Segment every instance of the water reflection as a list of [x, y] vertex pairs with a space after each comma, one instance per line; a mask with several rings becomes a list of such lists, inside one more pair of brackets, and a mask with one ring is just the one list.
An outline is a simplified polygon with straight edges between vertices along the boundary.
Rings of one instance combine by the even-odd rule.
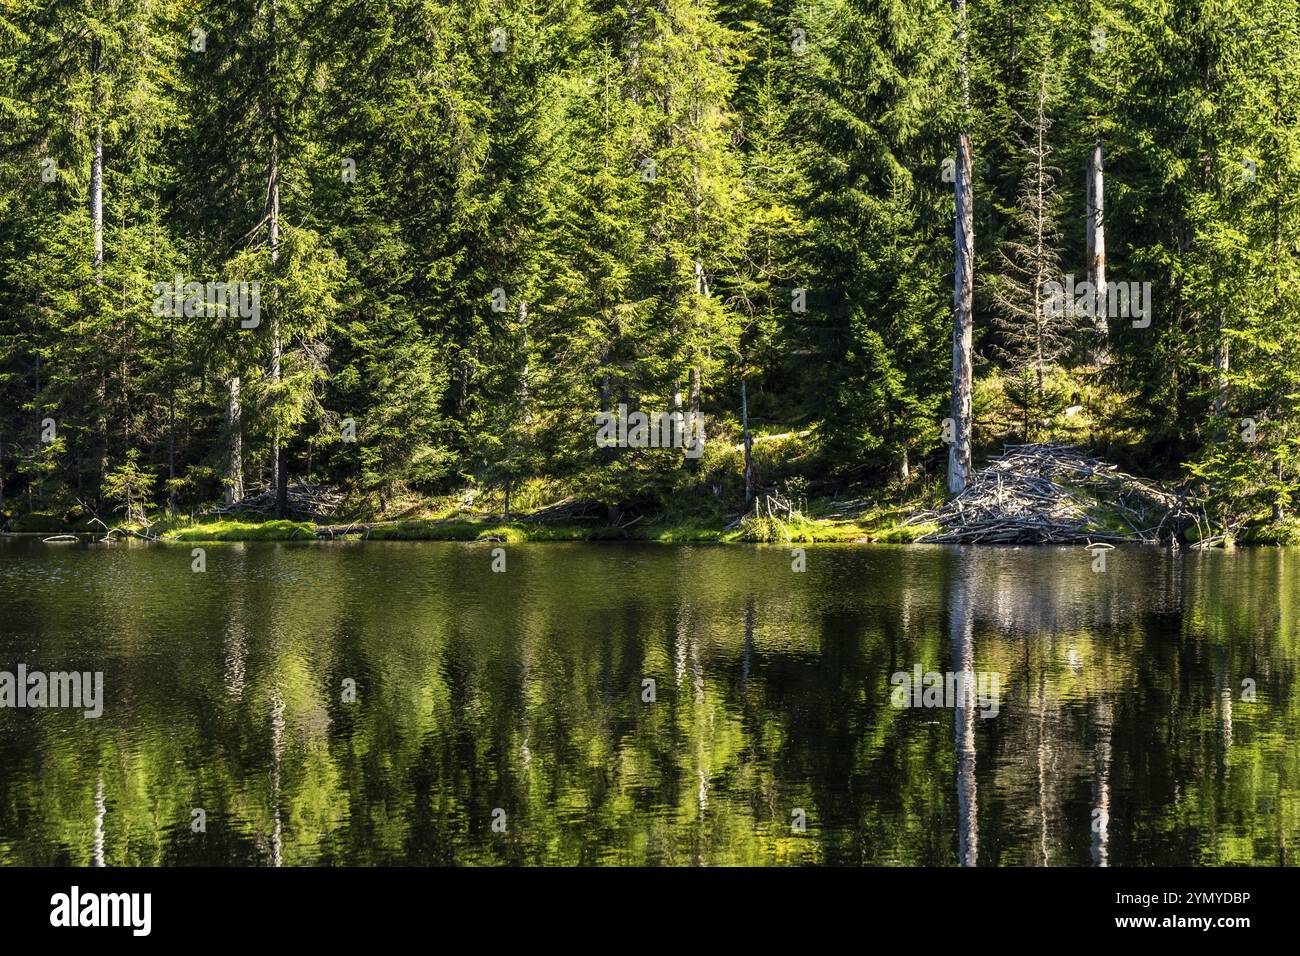
[[[86, 721], [78, 711], [0, 708], [0, 863], [41, 865], [416, 863], [1098, 865], [1201, 863], [1294, 864], [1300, 805], [1294, 563], [1285, 549], [1204, 555], [1121, 548], [1096, 575], [1084, 550], [811, 547], [806, 573], [792, 573], [788, 552], [769, 548], [547, 545], [512, 547], [507, 574], [491, 574], [487, 547], [451, 544], [211, 545], [205, 574], [190, 573], [187, 547], [53, 548], [9, 539], [0, 544], [0, 669], [104, 670], [105, 716]], [[894, 707], [890, 676], [916, 668], [960, 677], [950, 706]], [[995, 717], [973, 693], [986, 674], [998, 676]], [[207, 832], [191, 829], [193, 809], [206, 811]]]

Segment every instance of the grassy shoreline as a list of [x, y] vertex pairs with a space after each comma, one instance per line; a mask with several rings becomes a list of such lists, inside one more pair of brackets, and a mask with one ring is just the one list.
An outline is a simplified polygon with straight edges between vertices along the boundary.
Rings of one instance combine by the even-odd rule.
[[[563, 541], [613, 541], [801, 544], [808, 543], [909, 543], [930, 529], [925, 525], [904, 525], [909, 509], [897, 505], [877, 508], [852, 518], [814, 518], [797, 515], [791, 520], [749, 517], [736, 526], [727, 517], [674, 519], [658, 516], [614, 525], [602, 522], [550, 523], [523, 518], [506, 521], [497, 516], [438, 518], [409, 518], [362, 522], [350, 527], [345, 520], [321, 526], [310, 522], [273, 519], [242, 521], [219, 518], [159, 518], [148, 525], [121, 526], [133, 532], [149, 531], [165, 542], [188, 543], [258, 541], [309, 541], [338, 539], [384, 541], [475, 541], [512, 543]], [[104, 533], [104, 527], [83, 522], [70, 525], [43, 515], [35, 521], [15, 519], [8, 530], [27, 534]]]
[[794, 523], [773, 519], [751, 520], [729, 530], [724, 523], [694, 520], [671, 522], [661, 520], [624, 525], [594, 524], [550, 524], [525, 520], [503, 521], [498, 518], [468, 519], [411, 519], [377, 522], [345, 534], [318, 535], [316, 527], [304, 522], [278, 521], [244, 522], [203, 522], [162, 532], [161, 540], [188, 543], [231, 541], [278, 541], [342, 539], [380, 541], [473, 541], [511, 543], [573, 541], [635, 541], [665, 543], [767, 543], [776, 544], [827, 543], [908, 543], [925, 531], [925, 527], [905, 527], [899, 522], [838, 521], [805, 519]]
[[[305, 521], [272, 519], [240, 521], [214, 517], [159, 518], [146, 525], [120, 526], [126, 530], [155, 534], [158, 541], [185, 544], [232, 542], [297, 542], [339, 540], [496, 542], [512, 544], [546, 542], [601, 541], [632, 541], [662, 543], [763, 543], [777, 545], [832, 543], [911, 544], [934, 527], [928, 524], [906, 524], [911, 505], [879, 506], [852, 518], [815, 518], [796, 514], [792, 520], [751, 516], [732, 528], [728, 519], [670, 519], [664, 515], [617, 525], [602, 523], [550, 523], [524, 518], [506, 521], [497, 516], [438, 518], [412, 518], [320, 525]], [[8, 524], [7, 533], [33, 535], [104, 534], [104, 527], [83, 521], [70, 524], [45, 515], [21, 516]], [[1275, 546], [1300, 543], [1300, 527], [1291, 525], [1247, 529], [1233, 544], [1245, 546]], [[1196, 541], [1195, 528], [1188, 528], [1185, 545]]]

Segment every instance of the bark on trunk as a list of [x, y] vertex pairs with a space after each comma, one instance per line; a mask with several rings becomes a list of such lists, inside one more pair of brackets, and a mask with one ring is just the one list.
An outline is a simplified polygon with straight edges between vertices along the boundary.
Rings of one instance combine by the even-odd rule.
[[[1274, 458], [1273, 467], [1274, 476], [1278, 487], [1272, 507], [1272, 520], [1274, 524], [1280, 524], [1284, 518], [1282, 481], [1283, 477], [1283, 462], [1281, 457]], [[3, 491], [0, 487], [0, 503], [3, 503]]]
[[[268, 115], [271, 129], [266, 210], [271, 265], [273, 274], [279, 258], [280, 204], [278, 114], [273, 93]], [[271, 471], [272, 487], [276, 489], [276, 518], [285, 518], [287, 503], [287, 478], [278, 422], [272, 429]], [[282, 379], [282, 342], [278, 304], [273, 294], [270, 312], [270, 351], [269, 374], [273, 391]], [[269, 6], [269, 33], [272, 46], [271, 70], [274, 71], [276, 32], [276, 6], [273, 0]]]
[[242, 500], [244, 493], [242, 474], [242, 444], [240, 394], [240, 380], [238, 376], [232, 376], [228, 383], [228, 399], [226, 411], [226, 424], [228, 436], [225, 501], [227, 506]]
[[953, 421], [953, 440], [949, 450], [947, 485], [950, 493], [959, 493], [966, 485], [971, 465], [971, 396], [973, 372], [972, 353], [972, 295], [974, 250], [971, 142], [965, 126], [970, 106], [966, 0], [952, 0], [957, 22], [959, 59], [959, 78], [963, 131], [959, 134], [955, 181], [955, 252], [952, 384], [950, 400], [950, 415]]
[[752, 443], [748, 420], [747, 382], [742, 377], [741, 384], [743, 447], [744, 451], [744, 475], [745, 513], [749, 514], [753, 501]]
[[1106, 256], [1104, 202], [1104, 158], [1102, 141], [1098, 139], [1089, 155], [1087, 193], [1088, 197], [1087, 220], [1087, 237], [1088, 279], [1094, 292], [1093, 329], [1095, 336], [1091, 357], [1094, 364], [1103, 366], [1108, 360], [1108, 327], [1106, 283]]
[[520, 299], [517, 308], [517, 316], [520, 327], [521, 371], [519, 398], [522, 417], [526, 423], [529, 418], [529, 383], [531, 372], [530, 357], [529, 352], [530, 346], [528, 306], [526, 300]]
[[[91, 176], [89, 201], [93, 233], [93, 263], [96, 285], [103, 283], [103, 148], [102, 125], [96, 119], [91, 167]], [[102, 49], [100, 40], [96, 38], [92, 43], [91, 61], [92, 83], [92, 98], [94, 102], [94, 108], [98, 108], [100, 96], [100, 82], [99, 75], [101, 67]]]
[[[689, 434], [696, 436], [698, 440], [702, 441], [704, 436], [703, 422], [699, 424], [697, 433], [695, 423], [700, 421], [701, 405], [701, 371], [698, 366], [692, 368], [690, 372], [689, 389], [689, 411], [691, 422]], [[683, 466], [692, 471], [699, 468], [700, 457], [686, 457]]]
[[174, 517], [176, 513], [175, 470], [175, 453], [176, 449], [175, 436], [175, 403], [174, 386], [169, 390], [168, 403], [168, 510], [170, 516]]
[[953, 421], [953, 440], [949, 448], [948, 473], [948, 491], [955, 494], [965, 489], [971, 465], [971, 399], [973, 374], [972, 335], [973, 227], [971, 180], [971, 145], [967, 134], [961, 133], [956, 168], [956, 215], [955, 230], [956, 250], [952, 353], [952, 383], [950, 403], [950, 416]]
[[1216, 321], [1217, 341], [1214, 360], [1214, 365], [1216, 381], [1216, 391], [1213, 403], [1213, 413], [1216, 418], [1221, 418], [1226, 410], [1228, 394], [1228, 383], [1227, 378], [1230, 367], [1230, 355], [1229, 342], [1226, 336], [1225, 319], [1224, 313], [1221, 309], [1217, 314]]
[[[96, 117], [90, 174], [89, 211], [92, 223], [92, 261], [95, 285], [103, 285], [103, 154], [102, 125]], [[98, 474], [100, 488], [108, 469], [108, 434], [107, 389], [104, 372], [101, 368], [95, 389], [96, 423], [96, 436], [98, 447]], [[98, 111], [101, 95], [100, 75], [102, 56], [102, 47], [99, 38], [92, 40], [91, 61], [92, 87], [92, 110]], [[97, 487], [96, 501], [100, 505], [99, 491]]]

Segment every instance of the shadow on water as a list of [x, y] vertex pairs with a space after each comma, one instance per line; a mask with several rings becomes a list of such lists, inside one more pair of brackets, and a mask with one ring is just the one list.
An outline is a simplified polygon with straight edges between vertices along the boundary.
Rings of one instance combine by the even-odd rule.
[[206, 573], [192, 573], [189, 546], [64, 545], [0, 541], [0, 671], [103, 671], [103, 717], [50, 708], [0, 707], [0, 864], [737, 864], [1114, 865], [1241, 863], [1295, 865], [1300, 827], [1300, 707], [1296, 692], [1298, 551], [1282, 549], [1196, 554], [1137, 548], [1112, 551], [1101, 574], [1083, 549], [809, 546], [803, 574], [781, 548], [555, 544], [509, 547], [507, 571], [493, 573], [490, 546], [449, 542], [207, 545]]

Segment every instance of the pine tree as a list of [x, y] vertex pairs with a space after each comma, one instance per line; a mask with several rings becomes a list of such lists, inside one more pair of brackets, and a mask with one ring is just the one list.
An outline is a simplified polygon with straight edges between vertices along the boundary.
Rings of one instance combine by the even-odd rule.
[[1055, 410], [1050, 377], [1057, 363], [1070, 351], [1075, 302], [1066, 302], [1061, 294], [1058, 216], [1060, 204], [1056, 185], [1060, 172], [1053, 163], [1052, 126], [1051, 112], [1054, 106], [1054, 80], [1059, 65], [1053, 50], [1054, 35], [1040, 36], [1032, 56], [1039, 62], [1033, 71], [1029, 110], [1021, 119], [1023, 128], [1020, 143], [1025, 159], [1024, 173], [1012, 218], [1013, 234], [1001, 250], [1002, 268], [992, 283], [1000, 343], [996, 349], [1009, 363], [1011, 400], [1022, 412], [1026, 442], [1033, 439], [1034, 423]]
[[796, 364], [813, 407], [820, 409], [830, 455], [846, 471], [885, 467], [908, 478], [917, 458], [937, 445], [948, 392], [948, 339], [951, 329], [950, 244], [953, 211], [948, 159], [955, 112], [951, 16], [944, 2], [902, 6], [873, 3], [829, 4], [809, 26], [809, 70], [815, 76], [807, 95], [809, 146], [814, 162], [809, 210], [813, 230], [811, 258], [815, 265], [807, 315], [788, 318], [805, 361]]

